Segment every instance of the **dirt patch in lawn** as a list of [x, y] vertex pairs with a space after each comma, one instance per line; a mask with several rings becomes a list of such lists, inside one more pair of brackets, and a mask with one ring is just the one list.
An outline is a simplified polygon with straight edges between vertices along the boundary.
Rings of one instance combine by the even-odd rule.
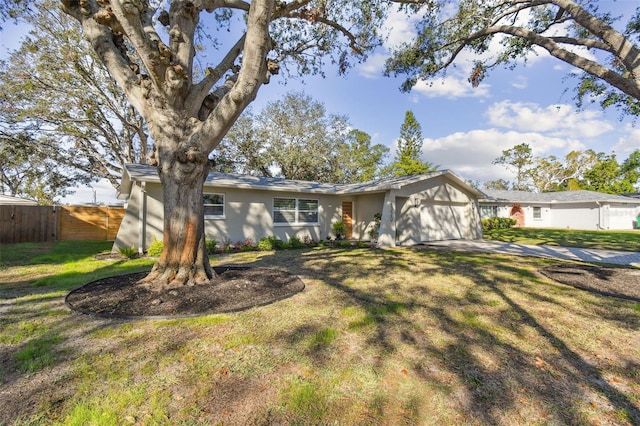
[[131, 317], [180, 317], [237, 311], [268, 304], [291, 296], [303, 290], [305, 285], [299, 277], [280, 270], [265, 268], [251, 268], [232, 266], [214, 267], [218, 277], [209, 284], [182, 287], [160, 292], [150, 290], [136, 283], [145, 276], [147, 272], [104, 278], [85, 285], [68, 294], [66, 302], [69, 307], [78, 312], [106, 317], [126, 318]]
[[640, 302], [640, 269], [616, 268], [574, 264], [562, 264], [543, 268], [539, 271], [544, 275], [561, 283], [603, 295], [616, 297]]

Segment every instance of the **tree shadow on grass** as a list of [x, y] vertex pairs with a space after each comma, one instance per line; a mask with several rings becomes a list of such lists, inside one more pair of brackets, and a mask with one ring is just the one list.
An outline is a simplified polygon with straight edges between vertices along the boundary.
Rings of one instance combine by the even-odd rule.
[[[390, 354], [405, 350], [420, 354], [411, 370], [427, 383], [448, 387], [452, 376], [463, 386], [466, 394], [452, 398], [451, 404], [459, 404], [469, 420], [490, 424], [501, 424], [510, 413], [520, 413], [522, 421], [533, 421], [527, 415], [539, 414], [539, 421], [558, 421], [574, 424], [585, 423], [585, 412], [611, 407], [609, 414], [633, 423], [640, 423], [640, 411], [632, 397], [610, 383], [601, 370], [577, 351], [576, 342], [569, 343], [548, 324], [543, 312], [547, 309], [570, 312], [578, 321], [590, 322], [590, 317], [552, 293], [544, 294], [551, 286], [533, 275], [526, 261], [517, 262], [523, 266], [501, 262], [498, 267], [490, 260], [493, 256], [423, 252], [416, 254], [425, 260], [424, 270], [418, 261], [407, 265], [405, 256], [388, 253], [379, 255], [379, 262], [367, 270], [357, 258], [347, 258], [331, 252], [314, 252], [305, 257], [317, 277], [324, 275], [324, 282], [348, 297], [349, 302], [364, 309], [365, 316], [351, 326], [373, 329], [367, 342], [370, 347], [377, 348], [379, 363], [384, 363]], [[357, 275], [374, 282], [376, 275], [387, 278], [409, 267], [412, 277], [395, 287], [389, 283], [359, 285]], [[429, 277], [434, 276], [457, 276], [460, 287], [443, 288]], [[530, 413], [521, 412], [522, 401], [538, 401], [542, 406], [529, 406]], [[614, 309], [620, 302], [602, 298], [597, 301]], [[549, 305], [545, 308], [530, 309], [529, 303]], [[440, 335], [438, 340], [429, 335], [435, 331]], [[627, 380], [633, 383], [634, 377], [628, 376]]]

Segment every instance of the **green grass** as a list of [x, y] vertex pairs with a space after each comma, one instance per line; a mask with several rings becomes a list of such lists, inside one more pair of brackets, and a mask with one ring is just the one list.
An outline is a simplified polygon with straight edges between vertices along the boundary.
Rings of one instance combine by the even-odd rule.
[[640, 348], [636, 343], [640, 320], [640, 301], [621, 300], [563, 286], [539, 275], [536, 271], [554, 260], [499, 255], [400, 249], [384, 251], [328, 248], [242, 253], [212, 258], [212, 262], [283, 269], [304, 278], [306, 289], [292, 298], [239, 313], [157, 321], [108, 321], [72, 313], [64, 306], [64, 296], [72, 288], [102, 276], [132, 272], [151, 267], [151, 260], [96, 260], [94, 255], [104, 250], [104, 244], [81, 243], [68, 254], [65, 246], [14, 246], [11, 251], [22, 252], [25, 258], [14, 257], [0, 268], [0, 350], [5, 360], [0, 368], [0, 424], [187, 424], [346, 424], [637, 424], [640, 420]]
[[58, 335], [44, 337], [36, 340], [29, 341], [23, 348], [16, 351], [14, 356], [18, 363], [18, 367], [20, 371], [32, 373], [53, 364], [56, 356], [54, 350], [55, 345], [62, 341], [62, 337]]
[[616, 250], [637, 252], [640, 251], [640, 231], [591, 231], [556, 229], [512, 228], [510, 229], [493, 230], [484, 232], [484, 238], [489, 240], [509, 242], [538, 245], [546, 245]]

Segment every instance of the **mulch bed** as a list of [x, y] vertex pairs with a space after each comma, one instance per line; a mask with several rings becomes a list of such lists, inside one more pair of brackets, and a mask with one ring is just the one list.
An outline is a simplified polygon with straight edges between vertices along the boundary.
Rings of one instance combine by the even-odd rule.
[[275, 302], [291, 296], [303, 290], [305, 286], [301, 278], [280, 270], [265, 268], [251, 268], [232, 266], [213, 267], [218, 277], [209, 284], [182, 287], [160, 292], [150, 290], [136, 283], [146, 276], [147, 272], [105, 278], [85, 285], [69, 293], [66, 298], [66, 303], [72, 310], [86, 314], [112, 318], [145, 318], [183, 317], [238, 311]]
[[561, 283], [607, 296], [611, 296], [640, 302], [640, 270], [628, 268], [615, 268], [576, 264], [563, 264], [543, 268], [539, 271], [544, 275]]

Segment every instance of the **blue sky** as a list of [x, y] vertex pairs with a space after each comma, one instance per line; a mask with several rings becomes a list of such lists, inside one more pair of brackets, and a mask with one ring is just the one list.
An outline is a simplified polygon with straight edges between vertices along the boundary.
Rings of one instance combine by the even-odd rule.
[[[620, 162], [640, 146], [640, 123], [634, 127], [630, 119], [621, 119], [615, 110], [603, 112], [596, 104], [579, 112], [574, 105], [573, 90], [576, 80], [567, 77], [576, 70], [542, 51], [512, 70], [500, 69], [492, 73], [475, 89], [466, 81], [473, 57], [465, 54], [444, 78], [419, 83], [410, 94], [398, 91], [402, 80], [382, 76], [382, 67], [388, 51], [383, 48], [371, 55], [367, 62], [354, 68], [344, 77], [337, 76], [334, 70], [328, 69], [325, 77], [306, 77], [303, 82], [290, 80], [285, 85], [281, 76], [275, 76], [270, 84], [262, 87], [253, 106], [254, 111], [259, 111], [269, 102], [278, 99], [290, 91], [302, 91], [324, 104], [328, 112], [348, 116], [352, 126], [371, 135], [373, 142], [390, 146], [392, 158], [400, 128], [407, 110], [412, 110], [422, 127], [424, 141], [422, 154], [424, 160], [454, 171], [467, 180], [480, 181], [500, 179], [514, 180], [514, 173], [492, 163], [503, 151], [521, 143], [528, 143], [536, 156], [554, 155], [563, 158], [569, 151], [590, 149], [608, 154], [615, 152]], [[63, 200], [68, 203], [92, 202], [95, 193], [98, 202], [114, 202], [115, 190], [105, 181], [88, 188], [79, 188], [75, 195]], [[411, 24], [404, 15], [390, 16], [387, 26], [393, 29], [386, 48], [411, 36]], [[602, 10], [608, 10], [630, 17], [639, 3], [635, 0], [600, 1]], [[15, 46], [15, 39], [19, 33], [12, 24], [5, 24], [2, 36], [2, 51]]]

